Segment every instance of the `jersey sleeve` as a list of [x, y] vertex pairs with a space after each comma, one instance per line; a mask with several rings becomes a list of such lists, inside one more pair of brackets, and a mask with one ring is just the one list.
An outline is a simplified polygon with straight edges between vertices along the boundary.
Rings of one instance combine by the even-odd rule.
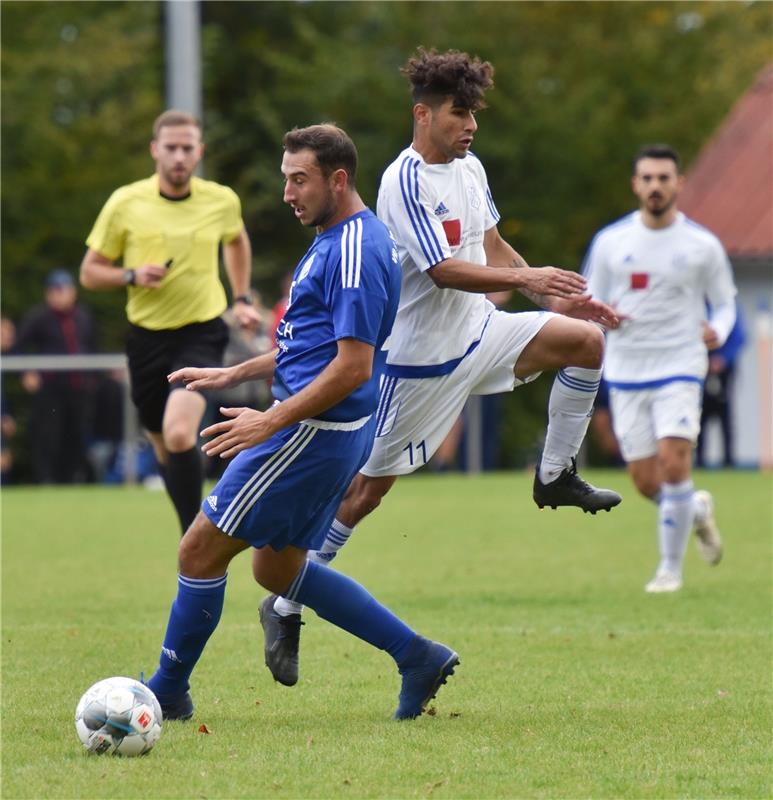
[[467, 156], [474, 158], [477, 165], [478, 173], [485, 199], [485, 219], [484, 230], [487, 231], [498, 224], [501, 217], [495, 205], [483, 164], [475, 156]]
[[359, 218], [347, 223], [340, 241], [340, 250], [334, 250], [330, 257], [335, 260], [334, 268], [330, 270], [330, 281], [329, 294], [335, 339], [352, 338], [376, 346], [387, 303], [387, 289], [384, 277], [386, 273], [384, 259], [392, 249], [386, 250], [384, 242], [371, 238], [364, 229], [363, 220]]
[[113, 193], [103, 207], [86, 241], [88, 247], [115, 262], [124, 252], [126, 232], [121, 221], [121, 197], [120, 190]]
[[705, 292], [710, 305], [716, 308], [726, 304], [734, 304], [737, 291], [734, 282], [731, 264], [719, 240], [713, 239], [711, 243], [707, 260], [706, 283]]
[[224, 212], [222, 240], [227, 243], [235, 239], [245, 227], [242, 217], [240, 200], [237, 194], [231, 188], [225, 187], [226, 199]]
[[398, 243], [399, 248], [422, 272], [452, 256], [441, 222], [434, 215], [434, 206], [427, 183], [420, 174], [420, 163], [417, 159], [406, 157], [385, 175], [377, 206], [378, 215], [389, 227]]
[[596, 299], [605, 302], [609, 301], [608, 273], [603, 239], [597, 235], [592, 241], [581, 267], [581, 272], [588, 281], [588, 293]]
[[725, 342], [731, 331], [735, 322], [736, 313], [735, 298], [737, 291], [733, 277], [732, 268], [724, 249], [717, 238], [711, 240], [707, 264], [705, 295], [711, 309], [709, 320], [718, 335], [721, 345]]

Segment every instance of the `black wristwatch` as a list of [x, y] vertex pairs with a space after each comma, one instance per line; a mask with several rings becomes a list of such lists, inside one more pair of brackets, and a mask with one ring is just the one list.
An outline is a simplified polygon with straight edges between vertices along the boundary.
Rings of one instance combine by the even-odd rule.
[[133, 269], [125, 269], [123, 277], [125, 285], [135, 285], [136, 277], [136, 271]]
[[240, 303], [252, 305], [252, 298], [248, 295], [243, 295], [237, 296], [233, 298], [233, 304]]

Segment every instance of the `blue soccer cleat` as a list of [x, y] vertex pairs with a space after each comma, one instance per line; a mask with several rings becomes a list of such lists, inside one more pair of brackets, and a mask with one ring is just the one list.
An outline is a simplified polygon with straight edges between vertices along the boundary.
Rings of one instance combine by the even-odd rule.
[[[153, 693], [161, 706], [163, 721], [174, 720], [184, 721], [189, 719], [193, 716], [194, 706], [190, 692], [186, 690], [184, 693], [174, 696], [163, 696]], [[144, 672], [140, 672], [139, 682], [150, 689], [145, 679]]]
[[442, 644], [428, 640], [419, 636], [412, 646], [411, 650], [399, 670], [402, 677], [402, 683], [399, 699], [399, 705], [393, 717], [398, 720], [413, 719], [422, 714], [430, 700], [435, 697], [439, 689], [453, 673], [460, 661], [456, 652]]
[[173, 698], [164, 698], [158, 697], [159, 703], [164, 721], [176, 720], [183, 721], [188, 720], [193, 716], [194, 706], [190, 692], [186, 691], [185, 693]]

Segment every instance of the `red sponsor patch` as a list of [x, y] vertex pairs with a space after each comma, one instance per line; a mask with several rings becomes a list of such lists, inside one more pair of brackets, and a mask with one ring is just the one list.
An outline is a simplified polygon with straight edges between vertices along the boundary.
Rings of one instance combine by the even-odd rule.
[[151, 722], [151, 718], [147, 711], [143, 711], [141, 715], [139, 716], [137, 721], [143, 728], [147, 728]]
[[442, 221], [442, 223], [449, 246], [458, 246], [461, 239], [461, 223], [459, 219]]
[[643, 289], [647, 288], [649, 276], [648, 273], [631, 273], [631, 289]]

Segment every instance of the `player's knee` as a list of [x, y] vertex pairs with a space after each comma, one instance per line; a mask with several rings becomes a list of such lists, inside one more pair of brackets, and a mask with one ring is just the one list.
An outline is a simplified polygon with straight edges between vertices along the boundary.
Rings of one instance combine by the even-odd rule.
[[634, 478], [634, 483], [637, 489], [642, 496], [648, 499], [654, 498], [660, 490], [660, 486], [654, 477], [646, 477]]
[[600, 369], [603, 363], [604, 349], [604, 336], [601, 330], [596, 326], [590, 323], [585, 326], [581, 348], [581, 357], [584, 362], [578, 366], [590, 369]]
[[211, 565], [208, 561], [206, 550], [200, 546], [194, 538], [189, 536], [183, 536], [178, 551], [178, 568], [181, 575], [191, 578], [201, 578], [208, 577]]
[[191, 429], [189, 425], [178, 422], [167, 424], [164, 425], [163, 436], [165, 448], [167, 452], [184, 452], [194, 447], [197, 442], [197, 432]]

